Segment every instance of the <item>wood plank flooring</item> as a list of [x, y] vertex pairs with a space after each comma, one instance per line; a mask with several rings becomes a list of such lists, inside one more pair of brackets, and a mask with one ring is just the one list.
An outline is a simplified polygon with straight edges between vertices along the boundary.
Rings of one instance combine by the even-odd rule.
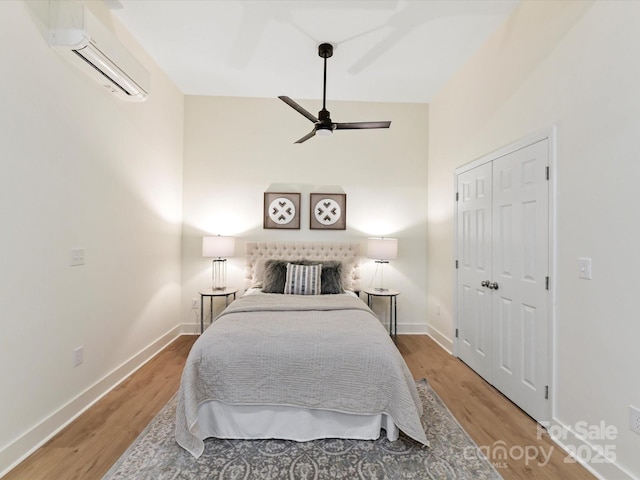
[[2, 480], [87, 480], [100, 479], [116, 461], [178, 389], [183, 366], [196, 336], [181, 336], [124, 382], [89, 409], [57, 435], [5, 476]]
[[[100, 479], [177, 390], [183, 365], [196, 336], [182, 336], [95, 405], [5, 476], [4, 480], [87, 480]], [[566, 454], [547, 437], [537, 438], [536, 423], [484, 381], [458, 359], [448, 354], [427, 336], [398, 336], [398, 346], [415, 379], [426, 378], [460, 423], [479, 446], [486, 447], [489, 455], [496, 450], [497, 441], [513, 453], [503, 460], [492, 459], [505, 479], [537, 479], [590, 480], [596, 478], [580, 465], [564, 462]], [[520, 452], [537, 453], [535, 459], [518, 458]], [[550, 452], [550, 460], [545, 462], [546, 455]]]
[[[426, 378], [457, 420], [492, 462], [505, 480], [515, 479], [568, 480], [591, 480], [596, 478], [579, 464], [564, 462], [567, 454], [555, 444], [546, 434], [538, 434], [537, 424], [527, 415], [461, 361], [448, 353], [428, 336], [399, 336], [398, 347], [415, 379]], [[504, 461], [499, 455], [501, 446], [505, 447], [508, 454]]]

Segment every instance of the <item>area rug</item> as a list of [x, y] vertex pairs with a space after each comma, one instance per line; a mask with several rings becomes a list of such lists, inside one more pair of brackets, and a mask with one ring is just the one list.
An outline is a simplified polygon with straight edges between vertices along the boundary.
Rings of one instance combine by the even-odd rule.
[[383, 432], [380, 439], [372, 441], [333, 439], [299, 442], [280, 440], [230, 440], [206, 439], [204, 454], [197, 460], [176, 444], [174, 437], [176, 396], [171, 399], [103, 478], [103, 480], [198, 480], [202, 479], [231, 480], [355, 480], [436, 479], [493, 480], [502, 478], [473, 442], [425, 380], [416, 383], [424, 408], [422, 422], [431, 446], [426, 448], [402, 434], [396, 442], [389, 442]]

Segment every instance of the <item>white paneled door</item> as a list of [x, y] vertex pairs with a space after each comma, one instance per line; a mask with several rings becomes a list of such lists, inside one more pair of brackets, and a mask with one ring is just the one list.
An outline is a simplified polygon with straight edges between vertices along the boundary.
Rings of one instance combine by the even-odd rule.
[[484, 285], [492, 274], [492, 163], [486, 163], [478, 167], [458, 175], [458, 221], [457, 250], [458, 254], [457, 285], [458, 306], [457, 310], [458, 346], [458, 356], [485, 379], [491, 379], [492, 362], [492, 292]]
[[549, 141], [545, 139], [461, 172], [457, 176], [457, 310], [457, 353], [460, 358], [537, 421], [546, 422], [550, 417], [548, 397], [549, 373], [549, 195], [548, 169]]

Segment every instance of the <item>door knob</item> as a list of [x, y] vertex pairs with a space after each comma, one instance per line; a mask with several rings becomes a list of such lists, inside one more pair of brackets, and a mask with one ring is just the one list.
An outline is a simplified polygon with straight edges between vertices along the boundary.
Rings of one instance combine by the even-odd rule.
[[481, 282], [481, 286], [485, 287], [489, 287], [490, 285], [490, 281], [488, 280], [486, 280]]
[[491, 289], [498, 290], [499, 286], [497, 282], [493, 282], [488, 285], [488, 287]]

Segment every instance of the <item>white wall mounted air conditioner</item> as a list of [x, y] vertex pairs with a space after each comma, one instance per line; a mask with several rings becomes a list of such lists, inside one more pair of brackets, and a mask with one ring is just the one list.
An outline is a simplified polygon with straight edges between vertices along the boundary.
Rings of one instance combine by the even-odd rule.
[[70, 60], [86, 73], [95, 79], [108, 90], [122, 99], [132, 101], [142, 101], [149, 95], [150, 74], [119, 41], [111, 31], [84, 5], [76, 1], [68, 0], [49, 0], [49, 44]]

